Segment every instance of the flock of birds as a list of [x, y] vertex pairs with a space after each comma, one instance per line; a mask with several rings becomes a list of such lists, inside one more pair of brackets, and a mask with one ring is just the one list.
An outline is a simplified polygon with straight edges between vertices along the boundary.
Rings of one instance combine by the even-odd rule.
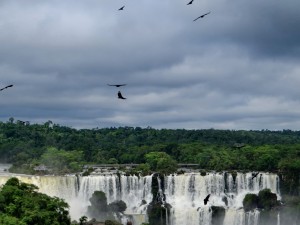
[[[119, 90], [117, 94], [118, 99], [122, 99], [123, 100], [128, 99], [124, 97], [123, 96], [120, 90]], [[211, 13], [212, 12], [208, 12], [204, 14], [199, 16], [192, 21], [195, 21], [199, 19], [202, 18]], [[107, 84], [110, 86], [119, 87], [124, 86], [127, 84]], [[8, 88], [13, 87], [13, 85], [10, 85], [6, 86], [0, 89], [0, 91], [2, 91]], [[124, 10], [125, 6], [124, 4], [123, 6], [118, 9], [119, 11]], [[192, 0], [188, 2], [187, 5], [192, 5], [192, 4], [194, 0]]]
[[[126, 86], [126, 84], [108, 84], [106, 85], [116, 87], [118, 88], [124, 86]], [[123, 100], [128, 99], [124, 97], [123, 96], [120, 90], [119, 90], [117, 94], [118, 99], [122, 99]], [[204, 205], [207, 205], [208, 202], [210, 197], [210, 194], [208, 194], [204, 199]], [[212, 12], [209, 12], [202, 15], [201, 15], [193, 20], [194, 21], [198, 20], [198, 19], [202, 18], [211, 13]], [[11, 84], [12, 85], [8, 85], [0, 89], [0, 91], [2, 91], [8, 88], [10, 88], [14, 86]], [[251, 179], [253, 180], [254, 178], [258, 176], [259, 172], [253, 174]], [[125, 6], [125, 5], [118, 9], [119, 11], [124, 10]], [[192, 4], [194, 0], [192, 0], [186, 5], [190, 5]], [[19, 122], [21, 122], [25, 124], [25, 122], [21, 121]]]
[[[201, 15], [194, 19], [193, 21], [195, 21], [206, 16], [207, 15], [211, 13], [212, 12], [208, 12], [206, 13]], [[122, 93], [119, 90], [117, 94], [117, 95], [119, 99], [125, 100], [126, 99], [128, 98], [123, 97]], [[127, 84], [108, 84], [109, 86], [113, 86], [118, 87], [124, 86]], [[118, 9], [120, 11], [124, 10], [125, 6], [124, 4], [123, 6]], [[194, 0], [191, 0], [191, 1], [187, 3], [187, 5], [191, 5], [192, 4]], [[208, 202], [208, 199], [207, 200]]]
[[[107, 84], [108, 86], [112, 86], [117, 87], [126, 86], [126, 84]], [[119, 90], [117, 95], [119, 99], [121, 99], [125, 100], [126, 98], [122, 96], [121, 92]]]
[[[211, 13], [212, 12], [207, 12], [209, 13], [206, 13], [194, 19], [193, 21], [195, 21], [206, 16], [207, 15]], [[122, 6], [122, 7], [118, 9], [119, 11], [124, 10], [125, 6], [126, 5]], [[186, 5], [191, 5], [192, 4], [194, 0], [192, 0]]]

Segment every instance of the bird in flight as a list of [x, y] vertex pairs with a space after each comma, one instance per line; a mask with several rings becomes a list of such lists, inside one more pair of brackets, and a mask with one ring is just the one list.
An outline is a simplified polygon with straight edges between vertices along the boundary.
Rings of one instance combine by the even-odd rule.
[[106, 84], [109, 86], [113, 86], [118, 87], [125, 86], [127, 84]]
[[118, 93], [118, 98], [121, 99], [127, 99], [123, 97], [120, 91]]
[[207, 15], [211, 13], [212, 12], [207, 12], [209, 13], [206, 13], [200, 16], [193, 20], [194, 21], [199, 20], [197, 19], [202, 18]]
[[207, 196], [204, 200], [204, 205], [207, 205], [207, 203], [209, 200], [210, 194], [208, 195]]
[[8, 88], [13, 87], [13, 85], [9, 85], [5, 87], [0, 89], [0, 91], [4, 91], [3, 90]]
[[191, 5], [192, 4], [194, 0], [192, 0], [186, 5]]
[[252, 178], [250, 179], [253, 179], [258, 176], [259, 172], [258, 172], [254, 174], [252, 174]]
[[122, 6], [122, 7], [117, 10], [123, 10], [125, 6]]

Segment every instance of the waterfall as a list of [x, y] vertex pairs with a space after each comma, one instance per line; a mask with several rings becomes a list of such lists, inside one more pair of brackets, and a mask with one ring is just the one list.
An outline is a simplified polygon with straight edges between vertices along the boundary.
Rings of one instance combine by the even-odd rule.
[[[86, 214], [87, 208], [90, 204], [89, 200], [94, 192], [95, 191], [103, 191], [106, 195], [108, 204], [117, 200], [121, 200], [126, 203], [127, 207], [125, 214], [146, 214], [147, 205], [152, 201], [151, 184], [152, 186], [152, 176], [139, 177], [137, 176], [129, 176], [105, 175], [81, 177], [71, 176], [37, 176], [15, 175], [12, 174], [8, 176], [0, 176], [0, 186], [6, 183], [7, 180], [11, 177], [16, 177], [23, 182], [36, 185], [39, 189], [40, 192], [52, 196], [56, 196], [65, 200], [70, 206], [70, 214], [72, 218], [78, 220], [81, 216]], [[133, 217], [139, 220], [142, 216], [137, 215]]]
[[[158, 180], [159, 188], [159, 196], [163, 198], [163, 202], [172, 206], [167, 212], [166, 219], [168, 225], [212, 225], [213, 217], [213, 210], [212, 206], [216, 206], [225, 208], [225, 214], [223, 225], [259, 225], [259, 211], [256, 210], [245, 213], [242, 207], [242, 201], [247, 193], [253, 193], [257, 194], [261, 189], [268, 188], [280, 199], [279, 184], [279, 180], [277, 174], [265, 173], [261, 173], [252, 180], [252, 173], [238, 173], [234, 175], [225, 172], [223, 173], [209, 173], [203, 176], [199, 173], [188, 173], [180, 175], [170, 175], [164, 177], [164, 181]], [[0, 185], [2, 185], [12, 176], [16, 177], [23, 182], [34, 184], [39, 187], [39, 191], [48, 195], [63, 198], [70, 206], [70, 214], [73, 219], [77, 219], [86, 213], [87, 207], [90, 203], [89, 201], [94, 191], [103, 191], [106, 195], [108, 203], [118, 200], [124, 201], [127, 206], [125, 213], [133, 218], [134, 225], [138, 225], [147, 220], [146, 210], [147, 206], [153, 199], [152, 190], [152, 176], [143, 176], [145, 177], [118, 175], [114, 174], [110, 175], [98, 175], [81, 177], [73, 176], [34, 176], [7, 174], [4, 175], [0, 174]], [[209, 203], [205, 206], [203, 199], [210, 193]], [[278, 215], [277, 224], [280, 225], [280, 215]]]
[[259, 217], [259, 211], [257, 210], [252, 211], [245, 213], [243, 209], [227, 209], [223, 225], [258, 225]]
[[[95, 191], [103, 191], [106, 195], [108, 204], [112, 202], [117, 200], [121, 200], [125, 202], [127, 206], [125, 213], [128, 214], [145, 214], [146, 206], [151, 202], [153, 197], [151, 191], [152, 180], [152, 176], [139, 177], [137, 176], [126, 176], [108, 175], [104, 176], [98, 175], [100, 176], [91, 176], [81, 177], [80, 182], [80, 186], [78, 195], [78, 199], [86, 205], [82, 208], [86, 208], [90, 204], [89, 199]], [[147, 203], [148, 204], [143, 204], [143, 200]]]
[[[221, 173], [210, 173], [205, 176], [202, 176], [198, 173], [189, 173], [181, 175], [170, 175], [165, 177], [164, 191], [166, 198], [166, 202], [173, 206], [170, 215], [170, 220], [172, 225], [210, 225], [212, 214], [211, 206], [218, 206], [226, 208], [224, 225], [258, 225], [259, 215], [259, 211], [256, 210], [252, 212], [245, 213], [242, 208], [243, 206], [242, 201], [247, 193], [253, 193], [257, 194], [261, 189], [268, 188], [280, 198], [278, 183], [278, 176], [275, 174], [263, 173], [259, 176], [253, 179], [252, 178], [252, 173], [236, 173], [236, 180], [231, 174]], [[204, 205], [204, 198], [209, 194], [211, 195], [208, 204]], [[223, 200], [227, 198], [227, 202]]]
[[72, 201], [78, 194], [78, 178], [75, 176], [36, 176], [22, 175], [18, 175], [8, 174], [10, 175], [0, 176], [0, 185], [1, 185], [5, 184], [8, 179], [12, 177], [16, 177], [17, 178], [22, 182], [36, 185], [39, 189], [38, 191], [42, 193], [46, 194], [50, 196], [56, 196], [63, 199], [68, 202]]

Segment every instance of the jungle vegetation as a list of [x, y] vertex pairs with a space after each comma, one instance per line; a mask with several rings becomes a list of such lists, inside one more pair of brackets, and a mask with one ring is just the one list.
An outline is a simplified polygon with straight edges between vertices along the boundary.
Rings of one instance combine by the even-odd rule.
[[54, 197], [50, 197], [45, 194], [37, 192], [38, 188], [34, 185], [21, 182], [16, 178], [10, 178], [0, 189], [0, 224], [11, 225], [71, 225], [71, 223], [68, 210], [69, 206], [61, 199]]
[[76, 129], [51, 123], [53, 121], [48, 121], [42, 124], [35, 124], [25, 123], [11, 118], [6, 122], [0, 122], [0, 161], [14, 164], [12, 172], [34, 173], [33, 166], [43, 164], [53, 169], [53, 173], [66, 173], [80, 171], [83, 164], [132, 163], [141, 164], [140, 169], [145, 172], [157, 170], [167, 174], [176, 171], [177, 163], [191, 163], [198, 164], [199, 168], [218, 171], [225, 170], [271, 171], [285, 173], [284, 179], [295, 182], [291, 184], [287, 181], [285, 189], [289, 192], [299, 193], [300, 149], [300, 131], [284, 130], [277, 131], [263, 130], [258, 131], [254, 130], [220, 130], [212, 129], [192, 130], [178, 129], [174, 130], [168, 129], [159, 129], [135, 127], [119, 127], [87, 129]]

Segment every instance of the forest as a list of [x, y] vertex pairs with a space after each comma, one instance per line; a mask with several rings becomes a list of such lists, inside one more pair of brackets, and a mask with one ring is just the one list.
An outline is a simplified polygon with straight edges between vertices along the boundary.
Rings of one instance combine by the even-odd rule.
[[[300, 166], [300, 131], [284, 130], [277, 131], [263, 130], [225, 130], [207, 129], [191, 130], [179, 129], [175, 130], [134, 127], [119, 127], [84, 129], [76, 129], [64, 126], [48, 121], [42, 124], [32, 124], [9, 118], [8, 122], [0, 122], [0, 161], [13, 164], [13, 172], [33, 173], [32, 167], [43, 164], [63, 173], [80, 171], [85, 164], [93, 164], [110, 163], [114, 164], [133, 163], [141, 164], [142, 169], [156, 170], [160, 165], [172, 165], [176, 167], [176, 163], [191, 163], [199, 165], [199, 169], [203, 169], [220, 171], [225, 170], [256, 171], [270, 171], [284, 174], [295, 183], [287, 188], [292, 192], [300, 192], [298, 187]], [[173, 172], [172, 168], [160, 168], [165, 172]]]

